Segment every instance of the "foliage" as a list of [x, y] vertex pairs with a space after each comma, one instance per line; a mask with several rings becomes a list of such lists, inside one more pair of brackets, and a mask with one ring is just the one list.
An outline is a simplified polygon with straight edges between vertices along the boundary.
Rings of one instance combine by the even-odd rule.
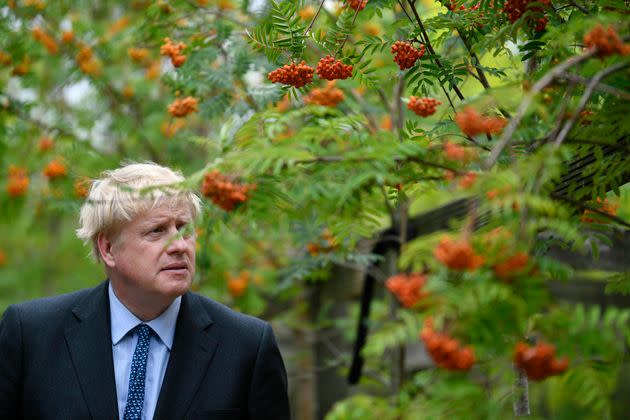
[[[45, 1], [9, 1], [0, 12], [0, 79], [0, 188], [0, 309], [15, 301], [87, 286], [101, 275], [72, 233], [88, 180], [126, 160], [151, 160], [180, 169], [187, 177], [186, 187], [199, 190], [205, 175], [217, 171], [234, 185], [257, 185], [238, 207], [225, 209], [206, 199], [197, 227], [199, 265], [193, 288], [247, 313], [281, 319], [297, 332], [309, 328], [306, 296], [339, 265], [379, 273], [370, 337], [362, 355], [379, 380], [365, 384], [364, 392], [337, 403], [326, 418], [504, 418], [512, 413], [513, 353], [517, 341], [548, 342], [571, 361], [567, 372], [530, 385], [531, 395], [548, 394], [539, 410], [557, 418], [573, 418], [576, 412], [606, 418], [628, 335], [626, 311], [559, 304], [549, 294], [548, 281], [571, 278], [571, 268], [547, 254], [552, 246], [580, 250], [589, 244], [595, 257], [611, 232], [628, 230], [629, 59], [621, 43], [611, 56], [584, 47], [584, 36], [600, 25], [611, 26], [623, 40], [630, 32], [625, 1], [538, 2], [515, 20], [502, 11], [509, 1], [369, 1], [360, 11], [336, 1], [136, 0], [131, 2]], [[416, 373], [398, 372], [400, 383], [395, 382], [390, 355], [417, 340], [425, 322], [433, 322], [435, 330], [474, 349], [476, 362], [470, 372], [452, 372], [431, 365]], [[352, 78], [335, 82], [344, 99], [335, 106], [305, 105], [305, 96], [326, 82], [318, 78], [300, 89], [266, 81], [269, 72], [292, 62], [314, 67], [327, 54], [353, 67]], [[426, 296], [412, 308], [402, 309], [382, 290], [386, 278], [403, 271], [427, 274]], [[470, 198], [470, 205], [457, 218], [445, 216], [430, 234], [407, 235], [425, 228], [422, 217], [460, 198]], [[411, 68], [401, 71], [389, 51], [396, 40], [427, 49]], [[407, 108], [415, 95], [440, 101], [435, 113], [422, 118]], [[384, 256], [368, 245], [386, 230], [401, 247]], [[607, 292], [629, 293], [627, 271], [607, 278]], [[183, 45], [178, 54], [160, 55], [166, 38]], [[190, 97], [187, 114], [169, 111], [175, 101]], [[468, 136], [482, 119], [493, 127]]]

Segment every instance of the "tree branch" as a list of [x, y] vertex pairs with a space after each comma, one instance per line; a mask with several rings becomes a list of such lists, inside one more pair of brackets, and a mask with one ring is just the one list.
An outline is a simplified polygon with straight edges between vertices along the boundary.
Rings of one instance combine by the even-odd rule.
[[[626, 100], [630, 100], [630, 92], [625, 91], [609, 85], [599, 82], [595, 87], [596, 90], [613, 95]], [[559, 77], [566, 79], [571, 82], [576, 83], [584, 84], [585, 85], [589, 83], [589, 79], [583, 77], [578, 75], [566, 72]]]
[[[437, 55], [431, 44], [430, 40], [420, 17], [416, 9], [414, 4], [411, 0], [407, 0], [408, 3], [415, 17], [423, 36], [426, 47], [429, 51], [434, 57], [433, 59], [437, 66], [444, 69], [443, 65], [437, 57]], [[452, 84], [451, 86], [461, 101], [465, 99], [460, 89], [456, 85]]]
[[613, 73], [624, 69], [630, 67], [630, 63], [619, 63], [604, 69], [595, 74], [587, 86], [577, 108], [570, 119], [564, 126], [556, 138], [554, 144], [555, 148], [559, 147], [579, 118], [581, 114], [599, 82], [606, 77]]
[[484, 165], [485, 170], [489, 169], [494, 165], [505, 146], [512, 140], [512, 136], [520, 123], [534, 98], [540, 91], [551, 83], [555, 79], [572, 67], [594, 56], [598, 52], [592, 48], [579, 55], [573, 56], [558, 65], [547, 73], [533, 85], [531, 89], [523, 99], [515, 114], [511, 119], [508, 125], [492, 150]]

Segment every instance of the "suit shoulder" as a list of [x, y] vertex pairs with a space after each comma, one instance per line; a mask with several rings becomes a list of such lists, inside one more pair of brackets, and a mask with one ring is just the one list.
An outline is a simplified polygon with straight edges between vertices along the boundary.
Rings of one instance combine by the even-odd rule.
[[66, 313], [84, 299], [88, 296], [96, 292], [102, 288], [102, 285], [95, 288], [84, 289], [60, 295], [40, 298], [12, 305], [10, 306], [18, 311], [24, 319], [53, 319], [58, 314]]
[[258, 330], [264, 329], [268, 324], [267, 322], [256, 317], [238, 312], [219, 302], [212, 299], [196, 293], [190, 293], [190, 297], [206, 308], [208, 314], [214, 322], [221, 323], [227, 325], [237, 326], [241, 328], [248, 328]]

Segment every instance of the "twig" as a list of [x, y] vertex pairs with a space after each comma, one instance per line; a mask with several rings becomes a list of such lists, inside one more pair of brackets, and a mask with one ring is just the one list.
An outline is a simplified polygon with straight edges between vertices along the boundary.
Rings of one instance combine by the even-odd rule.
[[524, 97], [520, 105], [515, 114], [511, 119], [508, 125], [492, 150], [484, 165], [485, 170], [489, 169], [494, 165], [505, 146], [510, 142], [515, 131], [521, 121], [534, 98], [543, 88], [547, 86], [555, 79], [572, 67], [590, 58], [598, 52], [594, 49], [590, 49], [579, 55], [571, 57], [555, 67], [547, 73], [533, 85], [530, 91]]
[[573, 0], [569, 0], [571, 4], [587, 15], [590, 15], [589, 11], [583, 6], [578, 3], [577, 1]]
[[601, 210], [586, 203], [572, 199], [567, 196], [555, 193], [551, 193], [550, 196], [555, 199], [566, 202], [573, 205], [585, 210], [595, 213], [615, 222], [630, 229], [630, 223], [614, 215], [605, 212]]
[[530, 414], [528, 390], [528, 378], [523, 370], [515, 366], [512, 366], [516, 374], [516, 378], [513, 386], [514, 392], [513, 411], [515, 416], [529, 416]]
[[412, 23], [413, 23], [413, 19], [411, 17], [407, 12], [402, 3], [401, 0], [397, 0], [398, 3], [405, 14], [410, 21]]
[[[557, 122], [553, 130], [546, 138], [547, 140], [556, 137], [562, 126], [562, 122], [564, 121], [567, 108], [571, 99], [573, 95], [574, 86], [570, 85], [565, 94], [562, 102], [560, 108], [557, 119]], [[542, 177], [538, 177], [538, 179], [542, 179]]]
[[325, 1], [326, 0], [322, 0], [316, 12], [316, 13], [310, 23], [306, 29], [304, 33], [304, 36], [306, 36], [311, 29], [314, 24], [314, 23], [318, 17], [319, 14]]
[[630, 67], [630, 63], [620, 63], [604, 69], [595, 74], [587, 86], [583, 95], [572, 117], [567, 121], [554, 142], [554, 147], [559, 147], [577, 121], [594, 91], [598, 83], [603, 79], [613, 73], [626, 68]]
[[[433, 59], [436, 64], [439, 68], [444, 68], [443, 64], [439, 60], [431, 44], [428, 34], [416, 9], [413, 1], [407, 0], [419, 26], [423, 36], [426, 47], [429, 51], [434, 57]], [[455, 84], [451, 84], [452, 88], [458, 96], [460, 100], [464, 100], [463, 94]]]
[[[613, 95], [626, 100], [630, 100], [630, 92], [625, 91], [609, 85], [599, 82], [595, 87], [596, 90]], [[585, 84], [589, 83], [589, 79], [585, 78], [581, 76], [570, 73], [565, 73], [559, 76], [571, 82]]]

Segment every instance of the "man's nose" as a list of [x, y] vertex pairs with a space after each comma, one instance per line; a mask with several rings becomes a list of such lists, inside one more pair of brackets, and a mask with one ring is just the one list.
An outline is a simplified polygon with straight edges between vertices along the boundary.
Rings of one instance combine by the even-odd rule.
[[167, 242], [166, 251], [169, 253], [179, 253], [187, 251], [190, 245], [186, 237], [184, 237], [183, 232], [175, 230], [175, 232], [170, 238], [168, 244]]

